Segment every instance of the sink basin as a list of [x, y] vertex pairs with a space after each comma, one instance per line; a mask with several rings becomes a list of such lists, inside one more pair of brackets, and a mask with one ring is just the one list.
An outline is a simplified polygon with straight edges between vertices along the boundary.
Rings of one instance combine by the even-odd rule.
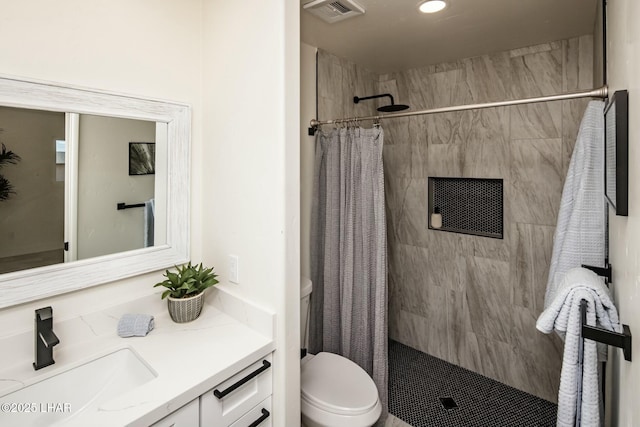
[[[75, 367], [61, 372], [9, 394], [0, 397], [0, 402], [3, 406], [0, 412], [0, 426], [13, 426], [30, 427], [60, 425], [78, 414], [96, 410], [104, 403], [154, 379], [157, 375], [132, 350], [125, 348], [97, 358]], [[18, 412], [7, 412], [7, 405], [13, 410]]]

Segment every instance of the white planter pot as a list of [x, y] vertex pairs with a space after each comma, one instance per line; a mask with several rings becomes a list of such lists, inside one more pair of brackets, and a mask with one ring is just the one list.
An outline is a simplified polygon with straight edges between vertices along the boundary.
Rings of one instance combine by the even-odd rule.
[[167, 297], [168, 303], [168, 311], [173, 321], [177, 323], [186, 323], [195, 320], [200, 315], [204, 302], [204, 292], [188, 298], [177, 298]]

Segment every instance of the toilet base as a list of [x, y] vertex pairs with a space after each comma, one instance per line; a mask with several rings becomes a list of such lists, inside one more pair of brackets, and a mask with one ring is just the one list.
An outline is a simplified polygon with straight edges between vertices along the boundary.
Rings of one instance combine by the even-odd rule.
[[325, 412], [309, 404], [303, 399], [301, 399], [301, 417], [303, 426], [308, 427], [371, 427], [377, 422], [382, 412], [382, 404], [378, 401], [373, 409], [367, 413], [354, 416], [342, 415]]

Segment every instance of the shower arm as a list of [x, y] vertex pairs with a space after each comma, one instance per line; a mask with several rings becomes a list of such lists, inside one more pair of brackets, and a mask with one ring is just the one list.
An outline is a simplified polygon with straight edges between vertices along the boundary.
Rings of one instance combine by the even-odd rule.
[[395, 105], [394, 99], [392, 95], [388, 93], [384, 94], [376, 95], [371, 96], [363, 97], [354, 96], [353, 101], [356, 104], [363, 100], [373, 99], [378, 98], [385, 97], [389, 97], [391, 100], [391, 105]]

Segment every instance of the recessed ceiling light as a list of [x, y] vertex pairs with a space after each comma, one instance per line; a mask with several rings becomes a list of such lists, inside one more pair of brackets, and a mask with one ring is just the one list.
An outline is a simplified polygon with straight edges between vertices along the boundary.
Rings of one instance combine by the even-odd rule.
[[447, 5], [444, 0], [428, 0], [420, 4], [419, 9], [422, 13], [434, 13], [443, 10]]

